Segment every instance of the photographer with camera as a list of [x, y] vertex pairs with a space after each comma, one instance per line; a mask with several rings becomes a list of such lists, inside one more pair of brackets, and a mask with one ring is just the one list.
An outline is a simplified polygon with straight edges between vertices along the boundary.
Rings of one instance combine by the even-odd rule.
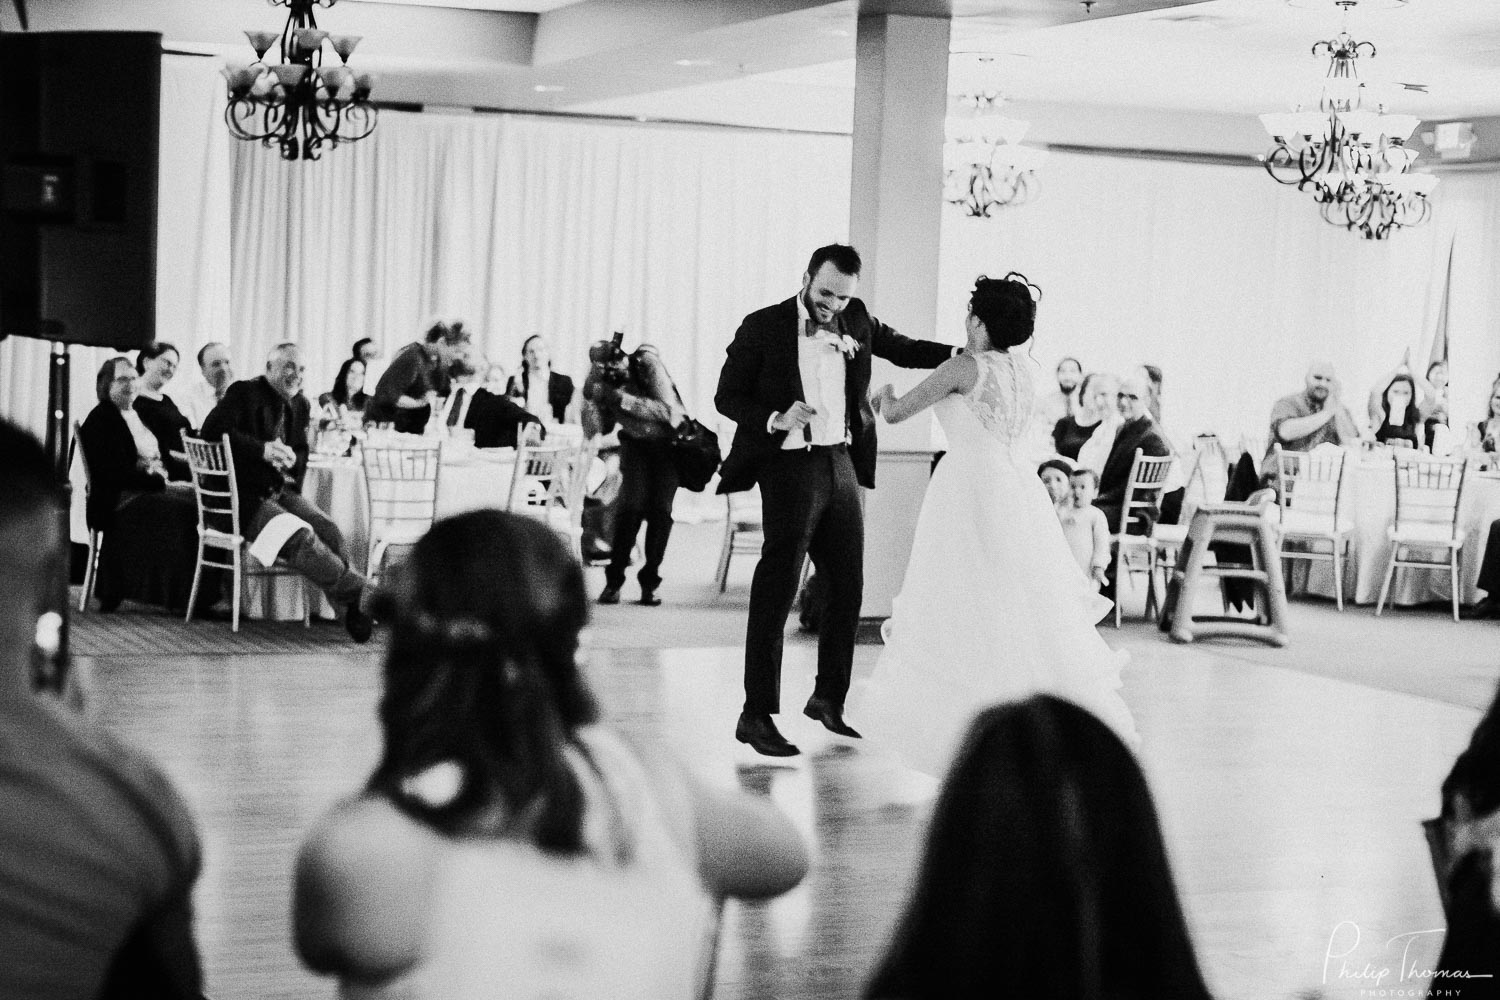
[[644, 564], [638, 576], [641, 587], [640, 605], [659, 606], [660, 569], [672, 528], [672, 510], [679, 477], [669, 449], [674, 430], [686, 415], [655, 346], [644, 344], [628, 355], [622, 348], [623, 332], [617, 332], [611, 341], [597, 341], [589, 350], [591, 368], [584, 387], [584, 398], [597, 411], [598, 431], [606, 434], [618, 426], [622, 483], [617, 501], [611, 560], [606, 570], [606, 586], [598, 599], [600, 604], [618, 604], [639, 527], [645, 522]]

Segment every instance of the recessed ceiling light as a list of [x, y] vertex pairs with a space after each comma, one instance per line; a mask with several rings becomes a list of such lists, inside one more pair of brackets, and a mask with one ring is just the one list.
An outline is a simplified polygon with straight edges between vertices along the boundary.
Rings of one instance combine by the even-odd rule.
[[700, 67], [713, 65], [714, 60], [706, 59], [679, 59], [674, 61], [674, 65], [685, 67]]
[[567, 89], [563, 86], [559, 85], [538, 84], [533, 86], [534, 92], [543, 93], [558, 92]]

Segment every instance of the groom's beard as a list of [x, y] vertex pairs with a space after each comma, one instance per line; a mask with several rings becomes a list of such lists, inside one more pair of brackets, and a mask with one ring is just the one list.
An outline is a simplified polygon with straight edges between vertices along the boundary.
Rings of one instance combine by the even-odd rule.
[[[838, 312], [816, 304], [811, 300], [806, 292], [801, 292], [800, 296], [804, 307], [816, 325], [831, 325], [837, 320]], [[827, 315], [826, 319], [820, 314], [826, 311]]]

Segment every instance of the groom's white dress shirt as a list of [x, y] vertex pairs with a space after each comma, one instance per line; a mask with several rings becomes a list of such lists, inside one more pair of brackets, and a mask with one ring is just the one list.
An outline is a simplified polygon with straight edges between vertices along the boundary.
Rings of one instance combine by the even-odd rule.
[[808, 433], [792, 432], [787, 435], [781, 446], [783, 450], [797, 450], [813, 445], [835, 445], [847, 443], [848, 437], [846, 414], [846, 359], [841, 349], [838, 335], [830, 331], [820, 331], [811, 336], [804, 335], [811, 320], [800, 294], [796, 299], [798, 318], [798, 362], [805, 402], [816, 411], [807, 426]]

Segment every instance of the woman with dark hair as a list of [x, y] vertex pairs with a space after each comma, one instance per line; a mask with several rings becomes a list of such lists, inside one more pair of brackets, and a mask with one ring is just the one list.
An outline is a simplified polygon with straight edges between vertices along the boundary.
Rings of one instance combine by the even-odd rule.
[[366, 363], [358, 357], [352, 357], [344, 360], [340, 367], [332, 390], [321, 395], [318, 401], [320, 407], [335, 406], [342, 412], [362, 414], [370, 397], [363, 390], [366, 372]]
[[1387, 444], [1394, 442], [1405, 442], [1410, 448], [1420, 448], [1423, 443], [1424, 430], [1417, 400], [1416, 383], [1409, 374], [1397, 374], [1390, 380], [1382, 395], [1382, 421], [1375, 434], [1377, 442]]
[[134, 408], [143, 422], [156, 438], [161, 458], [169, 479], [186, 483], [190, 476], [185, 458], [176, 457], [185, 453], [182, 437], [183, 431], [192, 432], [191, 422], [180, 411], [172, 399], [162, 391], [174, 376], [180, 359], [179, 353], [172, 343], [156, 341], [139, 351], [135, 367], [139, 375]]
[[1150, 791], [1135, 758], [1108, 727], [1076, 705], [1047, 695], [984, 710], [972, 723], [938, 798], [915, 890], [894, 939], [863, 995], [870, 1000], [914, 1000], [1005, 996], [1037, 1000], [1209, 1000], [1176, 892]]
[[920, 512], [904, 583], [884, 629], [885, 644], [867, 692], [864, 711], [869, 728], [916, 769], [938, 775], [946, 768], [965, 724], [978, 707], [1042, 692], [1053, 692], [1090, 708], [1128, 740], [1136, 739], [1133, 719], [1118, 692], [1124, 653], [1109, 649], [1093, 626], [1112, 607], [1081, 576], [1052, 504], [1029, 459], [1025, 436], [1034, 408], [1036, 373], [1024, 354], [1011, 350], [1032, 338], [1038, 290], [1015, 272], [1000, 280], [980, 277], [971, 296], [966, 351], [946, 362], [902, 398], [885, 385], [873, 401], [884, 420], [896, 423], [932, 406], [949, 441], [949, 451], [932, 476]]
[[1500, 449], [1500, 378], [1491, 385], [1485, 418], [1477, 422], [1471, 435], [1470, 446], [1480, 453], [1480, 457], [1488, 459], [1492, 464], [1495, 460], [1495, 455]]
[[578, 423], [575, 401], [575, 387], [571, 378], [553, 371], [547, 342], [540, 334], [533, 334], [523, 342], [521, 355], [522, 361], [520, 372], [510, 378], [506, 394], [528, 411], [548, 424]]
[[762, 898], [786, 892], [805, 875], [807, 860], [796, 831], [768, 803], [743, 795], [711, 792], [672, 768], [648, 764], [600, 724], [598, 708], [578, 665], [579, 637], [589, 615], [582, 570], [546, 524], [499, 511], [481, 510], [441, 521], [418, 542], [390, 586], [383, 617], [392, 627], [379, 713], [384, 752], [361, 796], [332, 810], [307, 836], [297, 870], [294, 915], [297, 950], [311, 969], [340, 977], [349, 995], [455, 999], [495, 995], [497, 981], [512, 995], [686, 998], [695, 994], [693, 953], [714, 898]]
[[[89, 528], [104, 532], [95, 589], [101, 612], [114, 611], [124, 598], [173, 609], [185, 609], [190, 594], [197, 553], [197, 510], [191, 485], [168, 481], [158, 441], [137, 411], [137, 375], [127, 357], [114, 357], [103, 363], [95, 380], [98, 403], [80, 427], [80, 442], [89, 478], [86, 515]], [[209, 606], [218, 598], [220, 574], [208, 569], [200, 605]]]

